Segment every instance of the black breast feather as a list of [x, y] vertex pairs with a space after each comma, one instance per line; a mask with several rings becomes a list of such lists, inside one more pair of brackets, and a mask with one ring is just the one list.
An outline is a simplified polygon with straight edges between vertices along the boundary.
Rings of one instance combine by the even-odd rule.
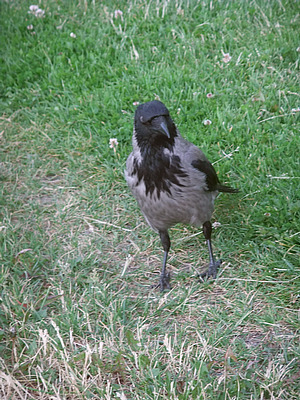
[[180, 178], [183, 178], [187, 176], [181, 165], [180, 157], [176, 155], [165, 155], [163, 151], [158, 151], [149, 147], [147, 148], [148, 154], [143, 154], [142, 162], [138, 163], [134, 158], [134, 165], [133, 174], [137, 174], [139, 183], [143, 178], [146, 189], [146, 194], [152, 195], [156, 188], [158, 200], [162, 191], [166, 192], [167, 194], [171, 195], [170, 189], [171, 185], [176, 185], [183, 188], [184, 184], [180, 182]]

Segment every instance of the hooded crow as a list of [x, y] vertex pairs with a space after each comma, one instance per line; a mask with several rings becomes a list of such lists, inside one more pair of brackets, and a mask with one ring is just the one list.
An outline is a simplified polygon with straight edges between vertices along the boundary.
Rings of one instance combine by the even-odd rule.
[[159, 234], [164, 252], [163, 264], [159, 284], [161, 290], [170, 289], [170, 275], [166, 269], [168, 253], [171, 245], [168, 229], [177, 223], [189, 224], [198, 227], [202, 226], [204, 236], [207, 242], [210, 260], [208, 269], [200, 278], [216, 277], [217, 271], [222, 261], [214, 258], [211, 242], [212, 225], [210, 221], [214, 208], [214, 201], [219, 192], [235, 193], [239, 190], [221, 184], [214, 168], [202, 151], [198, 147], [184, 139], [180, 134], [170, 115], [168, 110], [162, 102], [154, 100], [138, 106], [135, 113], [133, 136], [133, 150], [127, 159], [125, 175], [126, 180], [148, 224]]

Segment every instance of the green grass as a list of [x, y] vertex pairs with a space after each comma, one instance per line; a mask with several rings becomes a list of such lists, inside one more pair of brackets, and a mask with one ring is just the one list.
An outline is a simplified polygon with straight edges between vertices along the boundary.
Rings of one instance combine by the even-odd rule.
[[[299, 298], [300, 280], [299, 257], [299, 105], [299, 2], [286, 0], [254, 1], [98, 1], [43, 1], [39, 6], [46, 11], [43, 19], [27, 13], [31, 2], [1, 0], [0, 139], [0, 292], [0, 397], [4, 399], [246, 399], [298, 399], [300, 388], [299, 361]], [[194, 228], [178, 225], [170, 231], [172, 243], [169, 265], [172, 275], [172, 291], [162, 294], [150, 287], [157, 282], [162, 260], [162, 250], [158, 237], [145, 223], [123, 177], [126, 158], [130, 151], [135, 101], [140, 103], [158, 98], [167, 105], [183, 136], [201, 147], [215, 166], [222, 181], [240, 189], [239, 195], [219, 195], [213, 220], [222, 223], [213, 233], [215, 254], [224, 260], [217, 281], [201, 283], [196, 276], [207, 263], [208, 255], [203, 236]], [[116, 154], [109, 146], [109, 138], [118, 138]], [[227, 64], [223, 60], [223, 52], [233, 57]], [[212, 125], [204, 126], [204, 119], [211, 119]], [[113, 15], [120, 8], [122, 16]]]

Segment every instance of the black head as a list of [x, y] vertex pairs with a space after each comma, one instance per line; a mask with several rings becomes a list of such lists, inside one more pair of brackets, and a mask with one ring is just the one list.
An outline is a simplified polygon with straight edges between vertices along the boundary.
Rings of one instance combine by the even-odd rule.
[[135, 113], [135, 130], [137, 138], [143, 141], [148, 141], [152, 144], [158, 143], [162, 145], [164, 144], [172, 144], [176, 135], [176, 128], [174, 123], [170, 116], [169, 112], [165, 105], [159, 101], [155, 100], [150, 102], [145, 103], [138, 106]]

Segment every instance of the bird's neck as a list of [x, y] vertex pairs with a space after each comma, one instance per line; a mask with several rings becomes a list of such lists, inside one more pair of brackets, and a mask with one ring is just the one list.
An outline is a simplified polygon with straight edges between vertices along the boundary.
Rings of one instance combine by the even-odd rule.
[[136, 134], [136, 142], [142, 156], [144, 159], [144, 157], [149, 158], [153, 157], [154, 155], [163, 154], [165, 150], [166, 149], [170, 151], [172, 154], [175, 141], [174, 143], [174, 138], [167, 139], [167, 138], [160, 136], [156, 136], [154, 135], [149, 138], [150, 137], [145, 137], [141, 135]]

